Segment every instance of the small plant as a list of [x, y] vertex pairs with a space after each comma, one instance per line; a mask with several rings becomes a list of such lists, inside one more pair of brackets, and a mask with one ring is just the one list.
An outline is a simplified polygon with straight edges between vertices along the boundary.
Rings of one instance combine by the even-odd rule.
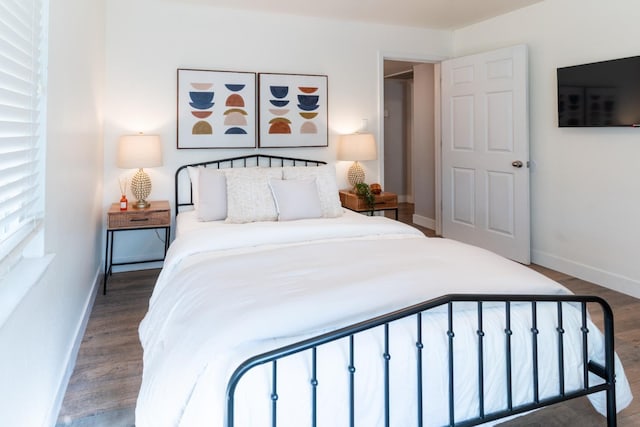
[[365, 202], [369, 208], [373, 208], [375, 204], [375, 196], [372, 192], [368, 184], [364, 183], [357, 183], [355, 186], [355, 191], [358, 196], [364, 198]]

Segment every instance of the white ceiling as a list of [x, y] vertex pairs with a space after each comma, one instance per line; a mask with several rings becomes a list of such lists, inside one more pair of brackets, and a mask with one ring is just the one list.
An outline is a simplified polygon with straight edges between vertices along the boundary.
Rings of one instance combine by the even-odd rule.
[[338, 19], [381, 23], [397, 25], [438, 29], [455, 29], [540, 2], [541, 0], [381, 0], [221, 0], [177, 0], [177, 1], [201, 3], [224, 8], [251, 10]]

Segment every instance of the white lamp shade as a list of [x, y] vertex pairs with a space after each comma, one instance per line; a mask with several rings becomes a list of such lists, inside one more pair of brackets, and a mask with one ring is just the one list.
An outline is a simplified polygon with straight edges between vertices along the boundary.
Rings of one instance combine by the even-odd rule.
[[146, 135], [141, 134], [137, 135], [126, 135], [121, 137], [119, 141], [118, 150], [117, 163], [118, 167], [126, 169], [139, 168], [144, 168], [157, 167], [162, 165], [162, 150], [159, 136], [155, 135]]
[[340, 138], [337, 156], [338, 160], [364, 161], [369, 160], [374, 160], [377, 158], [376, 143], [374, 136], [369, 133], [357, 133], [353, 134], [343, 135]]

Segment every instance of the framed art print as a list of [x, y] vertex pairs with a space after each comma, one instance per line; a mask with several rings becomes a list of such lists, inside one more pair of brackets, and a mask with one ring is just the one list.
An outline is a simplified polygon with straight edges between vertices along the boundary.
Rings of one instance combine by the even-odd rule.
[[177, 149], [217, 148], [254, 148], [256, 144], [256, 111], [256, 73], [238, 72], [178, 69], [177, 84]]
[[328, 123], [327, 76], [319, 75], [304, 75], [259, 73], [259, 146], [267, 148], [274, 147], [328, 147]]

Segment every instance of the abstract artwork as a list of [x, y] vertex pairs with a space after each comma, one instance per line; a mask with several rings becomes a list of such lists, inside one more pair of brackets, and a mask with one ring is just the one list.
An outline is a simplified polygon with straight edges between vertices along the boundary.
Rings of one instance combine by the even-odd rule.
[[259, 147], [328, 147], [328, 123], [327, 76], [319, 75], [303, 75], [259, 73]]
[[178, 91], [177, 100], [177, 149], [216, 148], [254, 148], [256, 144], [256, 73], [182, 69], [178, 69], [177, 87]]

